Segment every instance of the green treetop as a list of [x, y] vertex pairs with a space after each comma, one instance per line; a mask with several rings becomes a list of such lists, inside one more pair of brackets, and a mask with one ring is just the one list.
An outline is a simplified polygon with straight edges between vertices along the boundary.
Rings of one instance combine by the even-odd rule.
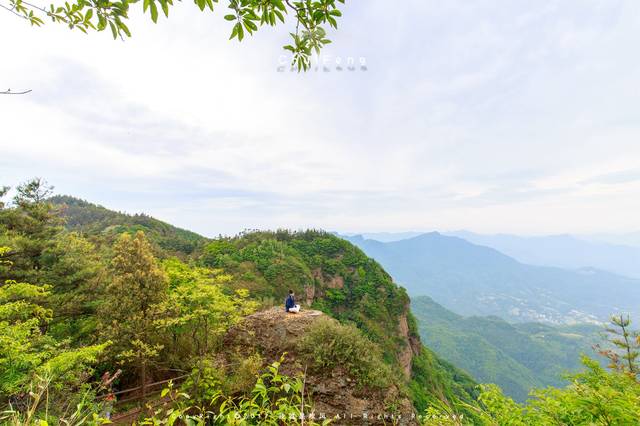
[[126, 367], [138, 372], [141, 383], [145, 383], [148, 367], [158, 356], [163, 346], [156, 330], [155, 321], [159, 320], [160, 304], [167, 299], [168, 292], [167, 277], [160, 268], [152, 253], [150, 245], [141, 231], [134, 236], [123, 233], [113, 246], [114, 255], [111, 264], [113, 278], [106, 288], [106, 299], [100, 309], [101, 330], [104, 337], [114, 342], [113, 352], [117, 360]]

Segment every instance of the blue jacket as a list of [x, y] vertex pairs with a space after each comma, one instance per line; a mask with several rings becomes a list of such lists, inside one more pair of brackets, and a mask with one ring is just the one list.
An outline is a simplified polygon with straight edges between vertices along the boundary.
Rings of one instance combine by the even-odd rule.
[[295, 299], [293, 295], [288, 295], [285, 302], [285, 311], [288, 312], [291, 307], [292, 309], [295, 305]]

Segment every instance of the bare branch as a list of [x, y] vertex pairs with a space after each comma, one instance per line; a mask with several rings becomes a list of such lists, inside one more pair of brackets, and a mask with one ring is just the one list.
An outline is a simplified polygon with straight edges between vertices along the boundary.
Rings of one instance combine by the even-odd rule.
[[14, 10], [15, 6], [10, 8], [4, 5], [0, 4], [0, 8], [4, 9], [13, 14], [23, 19], [29, 20], [28, 19], [28, 18], [18, 13]]
[[32, 89], [27, 90], [23, 91], [15, 92], [11, 91], [11, 89], [6, 90], [8, 91], [0, 91], [0, 95], [21, 95], [26, 94], [32, 92]]

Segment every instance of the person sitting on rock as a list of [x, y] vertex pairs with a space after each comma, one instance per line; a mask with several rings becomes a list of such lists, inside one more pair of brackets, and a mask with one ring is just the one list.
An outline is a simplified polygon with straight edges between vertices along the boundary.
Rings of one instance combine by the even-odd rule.
[[285, 311], [291, 313], [298, 313], [300, 310], [300, 306], [295, 303], [295, 296], [293, 290], [289, 290], [289, 294], [285, 302]]

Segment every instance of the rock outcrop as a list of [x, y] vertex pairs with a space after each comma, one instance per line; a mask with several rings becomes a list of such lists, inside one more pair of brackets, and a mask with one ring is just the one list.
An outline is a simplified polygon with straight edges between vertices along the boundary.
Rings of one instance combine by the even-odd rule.
[[411, 375], [412, 364], [413, 356], [420, 354], [421, 343], [418, 337], [411, 336], [408, 323], [407, 313], [409, 309], [407, 305], [404, 315], [403, 313], [399, 318], [398, 331], [404, 342], [404, 346], [398, 355], [398, 360], [402, 367], [406, 378], [409, 379]]
[[[332, 424], [341, 425], [375, 425], [390, 424], [413, 425], [419, 424], [413, 418], [414, 410], [410, 401], [391, 383], [388, 388], [380, 390], [362, 388], [341, 366], [329, 371], [318, 372], [309, 367], [305, 380], [307, 392], [313, 398], [315, 417], [325, 416], [334, 419]], [[248, 316], [239, 324], [232, 328], [224, 338], [225, 354], [230, 358], [239, 355], [250, 355], [257, 352], [261, 354], [267, 364], [279, 359], [286, 352], [285, 360], [281, 366], [282, 373], [289, 375], [303, 374], [305, 367], [296, 347], [296, 343], [316, 320], [328, 317], [320, 311], [304, 310], [298, 314], [288, 314], [278, 307]], [[395, 415], [395, 420], [389, 417]]]
[[[398, 351], [396, 355], [397, 359], [403, 370], [406, 379], [410, 379], [412, 366], [412, 361], [414, 356], [419, 354], [422, 345], [419, 337], [410, 335], [407, 317], [410, 309], [408, 303], [398, 319], [398, 332], [403, 341], [402, 346]], [[323, 297], [327, 289], [343, 289], [345, 284], [344, 278], [339, 275], [324, 274], [321, 268], [317, 268], [312, 271], [312, 275], [315, 283], [304, 287], [304, 300], [307, 306], [311, 306], [315, 299]], [[356, 271], [354, 269], [349, 272], [355, 275]]]

